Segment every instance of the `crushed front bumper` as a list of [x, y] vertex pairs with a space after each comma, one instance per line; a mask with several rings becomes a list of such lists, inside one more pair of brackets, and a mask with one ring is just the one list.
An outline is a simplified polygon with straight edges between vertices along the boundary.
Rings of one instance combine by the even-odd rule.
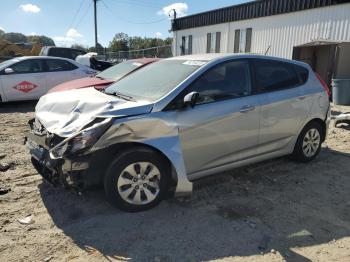
[[40, 175], [45, 179], [51, 183], [55, 185], [63, 185], [66, 187], [77, 187], [81, 188], [85, 186], [84, 184], [86, 184], [83, 178], [83, 174], [89, 169], [89, 156], [81, 156], [70, 158], [54, 159], [50, 157], [49, 149], [46, 142], [46, 136], [42, 136], [31, 133], [28, 133], [25, 139], [25, 143], [28, 150], [31, 156], [31, 160], [33, 165]]

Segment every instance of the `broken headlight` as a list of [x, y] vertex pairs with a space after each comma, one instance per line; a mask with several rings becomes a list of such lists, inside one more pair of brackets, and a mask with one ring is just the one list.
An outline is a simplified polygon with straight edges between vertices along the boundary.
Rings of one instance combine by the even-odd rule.
[[99, 126], [99, 127], [92, 129], [86, 130], [81, 133], [68, 142], [68, 147], [68, 149], [67, 147], [69, 153], [74, 153], [84, 149], [84, 150], [89, 148], [93, 146], [106, 130], [106, 126]]
[[111, 119], [96, 119], [77, 134], [71, 138], [66, 139], [60, 143], [50, 151], [52, 158], [61, 158], [63, 155], [76, 153], [80, 151], [84, 151], [92, 147], [109, 127], [110, 127], [111, 123]]

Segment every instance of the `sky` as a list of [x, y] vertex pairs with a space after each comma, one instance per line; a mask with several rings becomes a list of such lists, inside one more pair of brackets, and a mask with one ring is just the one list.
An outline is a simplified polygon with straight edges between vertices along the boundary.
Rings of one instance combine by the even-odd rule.
[[[94, 45], [93, 0], [0, 0], [0, 8], [1, 12], [0, 21], [0, 29], [6, 32], [18, 32], [28, 35], [45, 35], [54, 39], [57, 46], [70, 46], [75, 43], [90, 46]], [[176, 9], [179, 17], [245, 2], [249, 2], [249, 0], [186, 0], [182, 1], [156, 0], [99, 0], [97, 6], [98, 30], [98, 37], [99, 41], [103, 46], [107, 46], [117, 32], [126, 32], [129, 36], [154, 37], [166, 38], [172, 35], [169, 32], [170, 26], [169, 13], [171, 9]]]

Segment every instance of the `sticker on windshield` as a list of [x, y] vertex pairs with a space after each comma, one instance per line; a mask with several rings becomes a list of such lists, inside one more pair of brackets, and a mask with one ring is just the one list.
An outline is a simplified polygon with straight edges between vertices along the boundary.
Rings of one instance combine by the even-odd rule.
[[131, 64], [133, 64], [133, 65], [138, 67], [143, 65], [142, 64], [142, 63], [135, 62]]
[[27, 81], [23, 81], [19, 83], [15, 86], [13, 88], [17, 90], [22, 92], [27, 93], [31, 91], [37, 87], [38, 86], [34, 84]]
[[202, 66], [207, 62], [201, 61], [189, 60], [183, 63], [185, 65], [198, 66]]

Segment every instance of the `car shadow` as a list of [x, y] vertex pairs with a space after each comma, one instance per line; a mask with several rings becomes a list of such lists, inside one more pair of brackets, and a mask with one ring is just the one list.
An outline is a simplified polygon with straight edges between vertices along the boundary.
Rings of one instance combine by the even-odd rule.
[[39, 186], [41, 195], [45, 205], [55, 224], [81, 248], [85, 250], [96, 250], [108, 260], [112, 259], [144, 261], [204, 261], [236, 256], [249, 256], [277, 251], [287, 261], [312, 261], [302, 255], [301, 249], [350, 236], [350, 207], [349, 196], [350, 178], [348, 174], [350, 155], [324, 148], [316, 160], [308, 164], [295, 163], [286, 158], [269, 161], [199, 180], [194, 183], [194, 191], [191, 198], [183, 199], [171, 199], [163, 202], [157, 207], [144, 213], [124, 213], [110, 206], [104, 199], [103, 192], [98, 190], [79, 196], [71, 192], [53, 188], [44, 182]]
[[37, 101], [38, 100], [35, 100], [31, 101], [21, 101], [11, 102], [1, 103], [0, 101], [0, 113], [25, 113], [34, 112]]

